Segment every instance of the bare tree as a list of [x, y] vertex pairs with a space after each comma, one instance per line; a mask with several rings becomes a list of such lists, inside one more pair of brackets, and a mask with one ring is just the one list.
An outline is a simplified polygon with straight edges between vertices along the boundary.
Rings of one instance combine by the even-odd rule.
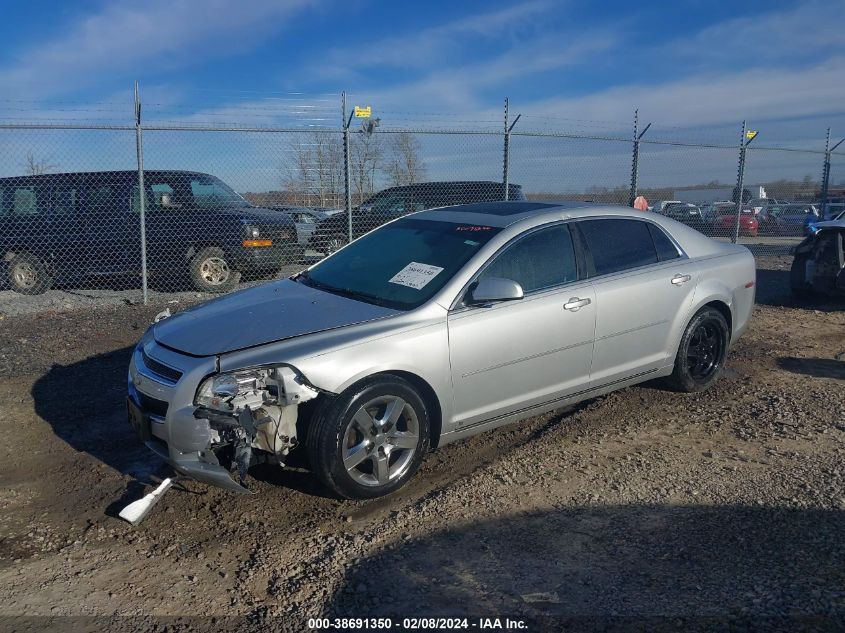
[[293, 205], [310, 206], [312, 183], [312, 174], [311, 167], [313, 154], [311, 145], [304, 136], [298, 134], [290, 138], [286, 153], [288, 157], [281, 166], [283, 187], [291, 194]]
[[410, 133], [402, 132], [391, 136], [390, 147], [390, 162], [388, 166], [388, 172], [393, 185], [406, 185], [418, 182], [425, 178], [426, 170], [420, 157], [421, 146], [418, 140]]
[[307, 134], [297, 134], [288, 142], [287, 157], [282, 167], [282, 183], [293, 199], [293, 204], [304, 206], [337, 206], [342, 196], [341, 191], [343, 184], [343, 154], [342, 141], [338, 135], [325, 131], [314, 131]]
[[37, 158], [33, 152], [27, 152], [23, 166], [26, 175], [39, 175], [48, 173], [58, 168], [58, 166], [52, 162], [50, 157]]
[[311, 136], [313, 144], [313, 158], [316, 183], [316, 193], [321, 207], [337, 206], [341, 197], [340, 192], [343, 181], [343, 148], [341, 138], [335, 133], [324, 131], [314, 131]]
[[351, 136], [351, 157], [350, 174], [357, 198], [359, 204], [372, 194], [375, 188], [376, 172], [381, 167], [382, 155], [381, 138], [376, 134], [369, 134], [359, 133]]

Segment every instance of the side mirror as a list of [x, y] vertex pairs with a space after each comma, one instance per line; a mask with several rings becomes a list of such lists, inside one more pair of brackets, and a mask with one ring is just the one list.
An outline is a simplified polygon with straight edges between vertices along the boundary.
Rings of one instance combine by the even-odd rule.
[[502, 301], [521, 300], [524, 296], [524, 292], [520, 284], [515, 281], [509, 279], [494, 277], [480, 279], [469, 293], [469, 303], [474, 304], [482, 304]]

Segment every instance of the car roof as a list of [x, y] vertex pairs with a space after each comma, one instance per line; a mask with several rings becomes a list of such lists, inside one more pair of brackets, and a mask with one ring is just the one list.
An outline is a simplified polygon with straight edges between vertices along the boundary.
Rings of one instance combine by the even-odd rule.
[[[90, 171], [70, 172], [15, 176], [0, 178], [0, 181], [49, 180], [80, 176], [95, 177], [105, 177], [109, 176], [116, 177], [132, 176], [137, 178], [138, 170], [114, 170], [112, 171]], [[191, 175], [212, 176], [204, 172], [185, 170], [149, 169], [144, 171], [145, 174], [157, 176], [165, 174], [178, 175]]]
[[618, 215], [651, 217], [649, 213], [636, 210], [630, 207], [619, 205], [573, 201], [549, 202], [514, 201], [500, 201], [496, 202], [464, 204], [421, 211], [404, 217], [467, 224], [477, 224], [503, 228], [524, 220], [546, 216], [551, 220], [560, 218], [561, 212], [565, 212], [568, 218], [587, 217], [601, 215]]

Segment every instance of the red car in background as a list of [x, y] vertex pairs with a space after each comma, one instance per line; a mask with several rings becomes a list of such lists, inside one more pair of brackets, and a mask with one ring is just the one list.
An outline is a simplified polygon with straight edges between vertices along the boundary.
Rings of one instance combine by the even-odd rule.
[[[715, 209], [717, 215], [716, 224], [720, 233], [732, 235], [735, 230], [737, 220], [736, 205], [732, 203], [728, 204], [720, 205]], [[740, 235], [752, 237], [756, 237], [759, 232], [759, 223], [752, 209], [743, 207], [741, 212], [739, 230]]]

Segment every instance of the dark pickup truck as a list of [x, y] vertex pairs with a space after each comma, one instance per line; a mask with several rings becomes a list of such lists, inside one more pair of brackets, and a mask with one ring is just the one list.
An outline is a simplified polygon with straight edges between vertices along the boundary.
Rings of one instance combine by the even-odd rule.
[[[356, 238], [390, 221], [407, 214], [432, 208], [462, 204], [499, 201], [504, 200], [504, 186], [501, 182], [479, 181], [441, 181], [410, 184], [388, 188], [373, 195], [358, 207], [352, 210], [352, 234]], [[309, 248], [327, 255], [333, 253], [348, 242], [349, 228], [349, 216], [345, 213], [336, 213], [319, 222], [309, 242]], [[527, 200], [519, 184], [509, 184], [508, 189], [508, 199], [515, 201]]]
[[[140, 192], [136, 171], [103, 171], [0, 178], [0, 261], [11, 289], [24, 294], [40, 294], [56, 283], [72, 283], [89, 276], [139, 274], [141, 269]], [[145, 214], [147, 265], [151, 277], [182, 276], [190, 280], [198, 291], [222, 293], [235, 287], [242, 273], [261, 274], [277, 271], [282, 265], [299, 261], [303, 254], [292, 219], [273, 210], [256, 208], [215, 176], [197, 172], [152, 170], [145, 172]]]

